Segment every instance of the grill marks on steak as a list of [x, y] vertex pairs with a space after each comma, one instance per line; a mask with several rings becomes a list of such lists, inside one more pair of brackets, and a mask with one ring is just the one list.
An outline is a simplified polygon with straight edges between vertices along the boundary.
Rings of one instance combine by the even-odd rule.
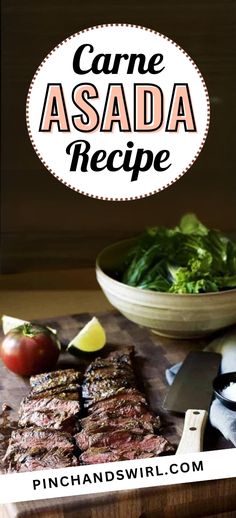
[[147, 458], [173, 453], [173, 448], [170, 444], [164, 437], [151, 435], [148, 435], [141, 440], [131, 440], [125, 444], [125, 443], [117, 449], [108, 447], [91, 447], [80, 455], [80, 463], [85, 465], [125, 460], [129, 460]]
[[31, 391], [29, 395], [26, 397], [29, 399], [33, 399], [33, 400], [55, 396], [60, 399], [67, 399], [74, 400], [78, 401], [80, 398], [80, 386], [75, 384], [71, 384], [66, 387], [57, 387], [37, 393]]
[[[82, 390], [87, 408], [87, 417], [79, 420], [80, 404], [80, 392], [81, 374], [73, 369], [42, 374], [33, 377], [29, 380], [32, 388], [30, 393], [21, 403], [19, 413], [19, 429], [13, 432], [9, 444], [4, 460], [9, 472], [14, 471], [31, 471], [39, 469], [56, 468], [78, 465], [78, 463], [86, 464], [151, 457], [165, 453], [173, 453], [173, 448], [164, 437], [154, 435], [160, 426], [160, 420], [149, 408], [145, 397], [138, 389], [132, 364], [133, 348], [126, 348], [111, 353], [104, 359], [98, 358], [93, 361], [86, 370]], [[79, 423], [81, 431], [73, 436]], [[79, 449], [81, 454], [78, 460]]]
[[76, 421], [76, 415], [68, 417], [64, 414], [50, 410], [46, 410], [44, 411], [38, 411], [26, 413], [23, 414], [18, 423], [20, 427], [25, 427], [33, 425], [38, 426], [44, 428], [50, 428], [60, 430], [66, 430], [67, 432], [74, 433], [75, 429]]
[[19, 429], [12, 432], [11, 439], [12, 443], [20, 443], [22, 448], [26, 450], [28, 446], [29, 447], [40, 445], [46, 442], [48, 450], [56, 446], [59, 448], [63, 448], [68, 450], [68, 452], [73, 452], [73, 441], [70, 434], [65, 432], [61, 432], [52, 430], [47, 430], [36, 428], [31, 427], [26, 429]]
[[12, 434], [6, 454], [4, 459], [9, 471], [24, 471], [40, 469], [65, 467], [69, 466], [78, 465], [78, 460], [76, 454], [75, 444], [71, 434], [75, 432], [80, 410], [80, 386], [81, 374], [77, 371], [73, 369], [68, 369], [64, 371], [58, 371], [38, 375], [31, 378], [30, 381], [32, 388], [31, 392], [28, 397], [24, 398], [20, 406], [18, 424], [20, 428]]
[[141, 420], [136, 417], [135, 418], [125, 417], [115, 417], [111, 419], [105, 415], [101, 416], [97, 419], [92, 416], [82, 419], [79, 422], [83, 432], [84, 431], [88, 434], [94, 433], [109, 432], [115, 430], [126, 429], [124, 430], [130, 429], [139, 430], [141, 429], [151, 433], [158, 429], [160, 425], [160, 421], [158, 417], [155, 416], [150, 413], [147, 413], [144, 419]]
[[99, 400], [115, 395], [120, 390], [127, 388], [132, 388], [136, 387], [136, 381], [132, 365], [132, 358], [134, 350], [133, 346], [119, 351], [115, 351], [111, 353], [104, 359], [98, 358], [90, 364], [85, 373], [84, 381], [82, 387], [82, 392], [83, 396], [87, 401], [87, 407]]
[[82, 394], [86, 401], [86, 406], [88, 407], [92, 405], [96, 402], [116, 395], [120, 391], [131, 388], [136, 388], [137, 385], [132, 365], [133, 348], [125, 348], [124, 351], [116, 351], [109, 354], [107, 358], [103, 359], [99, 358], [92, 362], [85, 372], [85, 376], [82, 388]]
[[100, 447], [109, 447], [113, 449], [120, 448], [124, 448], [124, 446], [128, 446], [137, 439], [141, 438], [148, 432], [144, 428], [130, 425], [130, 427], [125, 427], [119, 430], [110, 430], [106, 432], [94, 433], [90, 434], [84, 430], [75, 436], [76, 442], [80, 450], [84, 451], [88, 449], [93, 446]]
[[21, 404], [19, 414], [19, 426], [27, 427], [33, 424], [40, 427], [45, 427], [65, 430], [73, 432], [75, 428], [75, 426], [80, 410], [80, 405], [79, 401], [61, 399], [57, 397], [49, 397], [45, 398], [24, 398]]
[[110, 353], [106, 358], [102, 358], [98, 357], [88, 366], [85, 372], [85, 376], [86, 376], [92, 371], [94, 371], [98, 369], [103, 369], [107, 367], [111, 367], [111, 360], [113, 365], [117, 364], [121, 366], [125, 364], [126, 365], [128, 365], [132, 367], [132, 358], [134, 354], [134, 347], [132, 346], [127, 346], [121, 350], [117, 350]]
[[19, 415], [21, 416], [22, 414], [40, 410], [51, 410], [66, 414], [69, 416], [79, 413], [80, 409], [80, 404], [78, 400], [72, 400], [68, 399], [68, 400], [58, 398], [58, 397], [53, 396], [51, 397], [37, 398], [27, 397], [23, 399], [20, 406]]
[[56, 450], [54, 453], [54, 451], [43, 454], [36, 457], [30, 454], [20, 455], [17, 460], [14, 464], [9, 466], [9, 472], [22, 472], [39, 470], [60, 468], [64, 468], [78, 465], [78, 459], [74, 456], [68, 456], [62, 451]]
[[87, 464], [105, 462], [117, 460], [124, 460], [149, 457], [159, 455], [165, 452], [172, 452], [173, 448], [164, 437], [156, 436], [155, 431], [160, 427], [160, 420], [149, 409], [145, 396], [138, 390], [132, 365], [132, 359], [133, 349], [124, 352], [117, 351], [111, 354], [105, 359], [97, 359], [86, 369], [82, 392], [87, 401], [88, 416], [80, 421], [82, 431], [75, 435], [76, 444], [83, 453], [80, 456], [80, 463]]
[[32, 393], [39, 393], [56, 388], [63, 387], [67, 387], [70, 385], [78, 385], [81, 380], [81, 373], [73, 369], [67, 369], [63, 370], [55, 371], [47, 373], [39, 374], [30, 378], [30, 384], [32, 388]]
[[123, 386], [121, 389], [117, 390], [115, 394], [108, 395], [107, 398], [96, 399], [92, 404], [91, 402], [88, 412], [93, 414], [96, 413], [98, 414], [105, 411], [109, 411], [115, 412], [119, 408], [126, 405], [132, 405], [139, 404], [147, 407], [147, 402], [145, 396], [140, 392], [134, 388], [125, 389]]
[[5, 455], [4, 460], [8, 472], [17, 471], [24, 471], [40, 469], [65, 467], [77, 464], [77, 460], [74, 454], [74, 445], [70, 434], [50, 430], [46, 430], [38, 428], [29, 428], [27, 429], [17, 430], [12, 433], [8, 448]]
[[80, 410], [79, 393], [80, 387], [79, 382], [81, 379], [81, 373], [73, 369], [68, 369], [64, 371], [57, 371], [37, 375], [30, 378], [30, 384], [33, 387], [29, 396], [22, 401], [19, 413], [19, 426], [24, 427], [34, 425], [38, 427], [62, 430], [74, 433], [76, 428], [76, 424]]

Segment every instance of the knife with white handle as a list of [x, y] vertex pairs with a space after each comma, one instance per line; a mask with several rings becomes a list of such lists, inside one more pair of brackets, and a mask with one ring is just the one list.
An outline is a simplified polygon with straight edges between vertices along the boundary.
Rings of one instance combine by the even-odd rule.
[[221, 354], [210, 352], [194, 351], [189, 353], [175, 377], [174, 381], [169, 390], [163, 406], [167, 410], [174, 413], [185, 414], [184, 426], [182, 436], [176, 454], [202, 451], [203, 445], [204, 432], [208, 417], [208, 412], [211, 402], [213, 393], [212, 382], [219, 370], [221, 359]]

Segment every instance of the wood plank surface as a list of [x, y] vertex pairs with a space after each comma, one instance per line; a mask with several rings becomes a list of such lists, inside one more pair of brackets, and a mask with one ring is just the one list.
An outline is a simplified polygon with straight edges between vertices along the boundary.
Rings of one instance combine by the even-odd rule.
[[[79, 518], [153, 518], [158, 517], [162, 518], [197, 517], [214, 515], [218, 512], [236, 512], [236, 479], [189, 484], [185, 484], [141, 490], [66, 498], [5, 505], [2, 511], [6, 515], [0, 518], [28, 518], [32, 516], [40, 518], [77, 518], [79, 513]], [[109, 346], [104, 354], [112, 347], [121, 347], [128, 344], [135, 345], [136, 355], [136, 367], [143, 381], [145, 391], [152, 407], [155, 412], [161, 414], [163, 426], [163, 434], [177, 446], [182, 430], [183, 418], [170, 415], [162, 410], [162, 403], [168, 388], [165, 376], [165, 370], [172, 364], [182, 360], [190, 349], [202, 349], [210, 339], [183, 341], [164, 338], [155, 335], [150, 331], [133, 324], [116, 312], [98, 314], [100, 320], [106, 328]], [[6, 446], [3, 439], [10, 435], [12, 427], [16, 424], [19, 402], [28, 391], [28, 381], [12, 374], [1, 364], [0, 369], [1, 382], [0, 391], [0, 403], [9, 403], [12, 408], [9, 419], [5, 423], [1, 423], [0, 438], [3, 451]], [[87, 313], [43, 320], [43, 324], [49, 324], [59, 330], [59, 336], [65, 345], [92, 316]], [[231, 443], [222, 438], [217, 431], [208, 426], [205, 436], [204, 450], [208, 450], [232, 447]], [[82, 355], [80, 359], [74, 358], [62, 353], [57, 366], [63, 368], [87, 361], [87, 355]]]

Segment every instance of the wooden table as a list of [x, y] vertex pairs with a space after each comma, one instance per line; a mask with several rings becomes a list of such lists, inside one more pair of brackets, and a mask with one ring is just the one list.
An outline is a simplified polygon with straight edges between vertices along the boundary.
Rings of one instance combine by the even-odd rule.
[[[110, 306], [96, 286], [93, 273], [90, 271], [76, 272], [44, 272], [44, 274], [24, 274], [16, 276], [8, 276], [8, 286], [5, 277], [0, 281], [3, 296], [0, 303], [0, 312], [30, 319], [42, 319], [46, 322], [46, 317], [58, 314], [63, 315], [102, 311], [101, 320], [106, 326], [109, 341], [121, 345], [125, 341], [136, 345], [140, 359], [156, 355], [151, 363], [140, 362], [142, 373], [151, 405], [156, 411], [161, 408], [161, 403], [166, 386], [164, 371], [170, 365], [183, 359], [190, 349], [203, 347], [207, 341], [180, 341], [161, 338], [129, 322], [118, 314], [112, 312]], [[101, 495], [90, 495], [86, 497], [77, 497], [46, 501], [11, 504], [0, 507], [0, 518], [7, 518], [129, 518], [199, 518], [203, 517], [232, 518], [236, 517], [236, 479], [227, 479], [169, 486]], [[162, 418], [164, 423], [166, 436], [174, 442], [178, 441], [181, 431], [183, 422], [182, 418], [174, 418], [163, 413]], [[85, 315], [56, 320], [64, 339], [69, 339], [74, 330], [75, 320], [80, 327], [91, 315]], [[5, 371], [3, 366], [2, 384], [6, 391], [1, 396], [10, 399], [16, 416], [18, 402], [15, 393], [11, 391], [14, 375]], [[231, 446], [214, 429], [208, 428], [205, 449], [223, 448]], [[27, 383], [21, 382], [18, 396], [19, 400], [28, 391]]]

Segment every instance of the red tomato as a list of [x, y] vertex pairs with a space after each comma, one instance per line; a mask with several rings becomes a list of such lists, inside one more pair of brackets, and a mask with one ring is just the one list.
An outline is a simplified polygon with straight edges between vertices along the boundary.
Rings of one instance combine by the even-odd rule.
[[8, 332], [1, 345], [0, 353], [2, 360], [8, 369], [22, 376], [29, 376], [47, 371], [53, 368], [56, 363], [60, 353], [61, 348], [60, 343], [55, 334], [45, 327], [34, 324], [24, 324]]

